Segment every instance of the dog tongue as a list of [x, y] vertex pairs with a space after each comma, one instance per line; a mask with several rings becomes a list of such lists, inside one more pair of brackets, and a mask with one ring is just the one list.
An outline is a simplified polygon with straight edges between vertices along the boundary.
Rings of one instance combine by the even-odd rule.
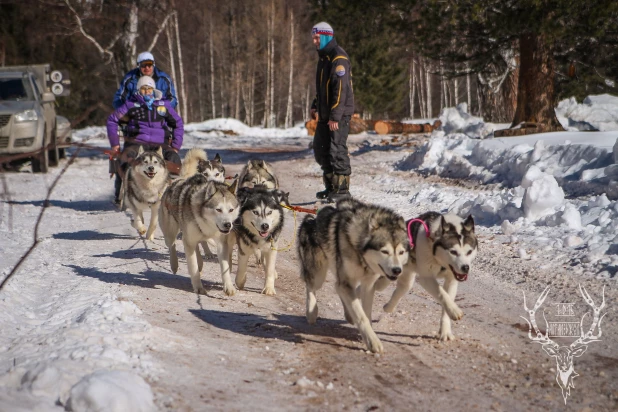
[[268, 232], [259, 232], [260, 236], [264, 238], [268, 236]]

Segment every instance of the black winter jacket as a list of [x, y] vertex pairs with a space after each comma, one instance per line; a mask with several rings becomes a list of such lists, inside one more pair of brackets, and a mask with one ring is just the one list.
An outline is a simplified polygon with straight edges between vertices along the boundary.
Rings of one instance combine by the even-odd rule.
[[330, 120], [335, 121], [340, 121], [343, 116], [351, 116], [354, 112], [354, 99], [351, 72], [351, 64], [348, 55], [342, 48], [338, 46], [334, 37], [323, 49], [318, 51], [319, 57], [316, 76], [316, 97], [311, 108], [316, 109], [318, 116], [318, 121], [325, 122]]

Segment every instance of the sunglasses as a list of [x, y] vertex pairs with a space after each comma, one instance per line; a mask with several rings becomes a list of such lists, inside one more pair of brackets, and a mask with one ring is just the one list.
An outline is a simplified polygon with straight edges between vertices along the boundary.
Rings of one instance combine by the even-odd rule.
[[142, 63], [144, 64], [140, 64], [140, 68], [149, 68], [153, 66], [153, 63]]

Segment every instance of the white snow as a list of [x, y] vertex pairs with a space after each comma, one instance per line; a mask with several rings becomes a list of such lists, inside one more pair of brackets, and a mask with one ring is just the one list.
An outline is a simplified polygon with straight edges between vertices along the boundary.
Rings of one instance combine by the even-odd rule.
[[568, 130], [576, 130], [587, 131], [591, 130], [606, 131], [614, 131], [618, 130], [618, 97], [606, 94], [601, 95], [593, 95], [586, 97], [582, 103], [578, 103], [574, 97], [560, 101], [556, 109], [558, 119], [564, 128]]
[[132, 373], [124, 371], [98, 371], [81, 379], [71, 390], [69, 399], [67, 403], [67, 410], [75, 412], [103, 411], [116, 412], [132, 411], [137, 412], [149, 412], [155, 410], [151, 388], [142, 378]]

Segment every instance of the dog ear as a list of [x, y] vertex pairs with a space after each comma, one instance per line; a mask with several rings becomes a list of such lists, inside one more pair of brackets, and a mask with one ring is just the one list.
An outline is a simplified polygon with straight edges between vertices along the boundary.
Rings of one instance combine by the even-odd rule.
[[369, 220], [369, 231], [372, 232], [376, 230], [380, 227], [380, 225], [376, 216], [374, 214]]
[[249, 170], [253, 168], [254, 167], [253, 162], [252, 160], [249, 160], [247, 164], [247, 170]]
[[159, 146], [156, 153], [160, 156], [163, 157], [163, 151], [162, 146]]
[[215, 156], [214, 161], [221, 162], [222, 162], [222, 159], [220, 155], [219, 154], [218, 152]]
[[472, 215], [470, 214], [463, 223], [463, 227], [466, 231], [473, 232], [474, 232], [475, 225], [474, 222]]
[[142, 145], [140, 145], [138, 149], [137, 155], [139, 156], [140, 155], [143, 153], [144, 153], [144, 149]]
[[265, 168], [265, 162], [264, 160], [260, 160], [257, 162], [258, 166], [259, 166], [263, 168]]
[[238, 179], [235, 179], [232, 183], [228, 189], [232, 194], [236, 194], [236, 192], [238, 184]]

